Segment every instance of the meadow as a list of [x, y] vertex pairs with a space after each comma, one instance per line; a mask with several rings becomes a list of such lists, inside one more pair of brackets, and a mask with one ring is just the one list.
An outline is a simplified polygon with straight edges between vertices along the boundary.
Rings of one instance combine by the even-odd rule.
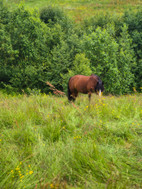
[[[141, 12], [134, 14], [142, 4], [140, 0], [63, 0], [3, 0], [6, 7], [1, 8], [1, 22], [0, 39], [2, 42], [1, 50], [0, 77], [0, 114], [0, 189], [83, 189], [138, 189], [142, 188], [142, 108], [142, 94], [137, 92], [141, 90], [141, 33]], [[80, 95], [77, 99], [75, 103], [69, 103], [66, 96], [57, 96], [49, 93], [50, 89], [45, 83], [48, 79], [58, 90], [66, 91], [67, 81], [70, 75], [80, 74], [88, 75], [92, 72], [101, 75], [106, 87], [107, 94], [115, 94], [119, 96], [107, 95], [100, 97], [94, 94], [89, 105], [88, 95]], [[39, 14], [43, 7], [47, 7], [51, 4], [51, 17], [54, 22], [47, 18], [47, 23], [42, 20]], [[60, 6], [66, 14], [77, 22], [74, 26], [63, 13], [55, 9]], [[93, 17], [99, 19], [87, 21], [82, 24], [83, 20]], [[128, 13], [123, 14], [129, 7], [133, 11]], [[115, 16], [123, 16], [122, 20], [116, 19], [115, 21]], [[56, 18], [56, 14], [60, 16], [61, 20]], [[109, 22], [109, 15], [113, 16]], [[39, 10], [35, 12], [32, 8]], [[20, 2], [23, 5], [17, 6]], [[119, 94], [128, 94], [123, 96]], [[107, 67], [110, 69], [108, 73]]]
[[101, 15], [106, 14], [109, 12], [110, 12], [115, 15], [116, 14], [121, 14], [126, 10], [130, 8], [134, 10], [142, 5], [142, 2], [139, 0], [94, 0], [69, 0], [25, 0], [23, 1], [19, 0], [7, 0], [6, 3], [10, 5], [10, 7], [14, 8], [18, 4], [22, 2], [26, 7], [33, 8], [41, 9], [50, 5], [53, 6], [59, 6], [63, 8], [63, 9], [66, 13], [77, 21], [81, 21], [85, 18], [88, 18], [92, 16], [93, 15]]
[[99, 97], [94, 94], [89, 105], [89, 103], [87, 95], [80, 95], [77, 99], [75, 103], [69, 103], [66, 96], [61, 97], [43, 94], [33, 95], [27, 96], [26, 94], [20, 95], [10, 95], [0, 92], [0, 169], [0, 189], [36, 189], [67, 188], [71, 189], [76, 188], [78, 189], [83, 188], [101, 189], [106, 188], [135, 188], [140, 189], [142, 186], [142, 132], [142, 95], [135, 93], [131, 95], [119, 96], [105, 96]]

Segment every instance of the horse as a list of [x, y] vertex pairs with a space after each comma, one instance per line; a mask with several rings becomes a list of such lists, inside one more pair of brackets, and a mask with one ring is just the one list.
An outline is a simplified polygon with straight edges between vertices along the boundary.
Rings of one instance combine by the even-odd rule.
[[91, 94], [94, 92], [100, 95], [98, 96], [102, 96], [101, 95], [104, 90], [104, 88], [102, 80], [96, 75], [92, 74], [91, 76], [77, 75], [74, 76], [69, 79], [68, 84], [68, 100], [71, 101], [75, 101], [75, 100], [78, 95], [78, 93], [88, 94], [89, 99], [89, 103], [91, 99]]

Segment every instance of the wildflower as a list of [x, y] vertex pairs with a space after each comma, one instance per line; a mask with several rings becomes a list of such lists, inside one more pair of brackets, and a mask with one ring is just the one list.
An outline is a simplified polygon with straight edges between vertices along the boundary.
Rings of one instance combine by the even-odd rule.
[[25, 176], [23, 175], [19, 177], [21, 178], [19, 179], [21, 179]]
[[0, 139], [0, 143], [2, 140], [3, 139]]
[[50, 188], [54, 188], [54, 185], [52, 184], [50, 184]]
[[65, 129], [65, 127], [62, 127], [62, 129]]
[[80, 139], [81, 137], [82, 136], [78, 136], [74, 137], [74, 139]]
[[12, 173], [15, 171], [11, 170], [11, 174]]
[[31, 166], [32, 165], [28, 165], [29, 169]]
[[133, 91], [136, 92], [136, 88], [134, 87], [133, 86]]
[[21, 169], [18, 167], [17, 166], [15, 170], [19, 171]]
[[29, 174], [33, 174], [33, 171], [29, 171]]

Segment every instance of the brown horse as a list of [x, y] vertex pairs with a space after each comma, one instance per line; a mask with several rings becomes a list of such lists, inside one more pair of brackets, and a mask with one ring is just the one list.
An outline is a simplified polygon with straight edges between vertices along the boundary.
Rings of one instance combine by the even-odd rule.
[[69, 79], [68, 86], [68, 100], [71, 101], [73, 100], [74, 101], [78, 95], [78, 93], [81, 93], [88, 94], [89, 98], [89, 102], [91, 99], [91, 93], [95, 92], [101, 96], [101, 92], [105, 91], [104, 90], [103, 82], [101, 80], [97, 75], [92, 74], [91, 76], [77, 75], [74, 76]]

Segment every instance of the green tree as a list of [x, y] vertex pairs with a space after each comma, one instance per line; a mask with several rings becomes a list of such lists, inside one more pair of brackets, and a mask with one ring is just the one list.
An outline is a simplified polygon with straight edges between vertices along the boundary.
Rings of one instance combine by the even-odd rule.
[[84, 53], [80, 53], [82, 54], [76, 54], [75, 58], [72, 65], [72, 69], [68, 69], [68, 73], [64, 75], [63, 74], [61, 75], [63, 79], [63, 87], [66, 92], [67, 90], [67, 85], [69, 78], [73, 76], [78, 74], [81, 75], [91, 75], [92, 71], [90, 67], [91, 66], [90, 61], [88, 58], [86, 58]]
[[[90, 59], [91, 64], [91, 68], [93, 72], [101, 78], [104, 83], [105, 87], [105, 92], [109, 93], [118, 94], [120, 90], [120, 88], [121, 76], [120, 78], [117, 62], [117, 58], [118, 46], [119, 46], [115, 39], [110, 34], [106, 29], [101, 29], [99, 26], [94, 33], [93, 31], [90, 35], [84, 35], [83, 40], [84, 52], [85, 52], [88, 59]], [[114, 30], [114, 28], [112, 25], [111, 29]]]
[[142, 81], [142, 8], [139, 8], [138, 11], [135, 12], [131, 10], [125, 12], [124, 16], [123, 17], [124, 22], [128, 25], [128, 31], [132, 39], [132, 43], [135, 54], [136, 60], [136, 65], [134, 70], [133, 68], [133, 72], [135, 76], [135, 79], [137, 90], [140, 91], [140, 89]]
[[130, 37], [128, 33], [128, 28], [125, 23], [124, 25], [121, 30], [122, 30], [121, 35], [119, 39], [119, 44], [118, 59], [118, 67], [121, 79], [121, 87], [120, 89], [121, 93], [129, 93], [135, 85], [134, 81], [134, 77], [133, 70], [135, 69], [136, 65], [136, 63], [134, 57], [134, 50], [132, 48], [132, 39]]
[[[0, 39], [1, 37], [1, 47], [0, 45], [1, 51], [0, 55], [1, 57], [0, 67], [1, 79], [3, 81], [3, 85], [8, 84], [15, 88], [16, 88], [20, 91], [30, 86], [32, 89], [40, 86], [41, 90], [43, 85], [42, 79], [43, 81], [47, 75], [47, 70], [49, 66], [48, 53], [51, 47], [48, 47], [48, 43], [50, 44], [51, 35], [50, 33], [50, 29], [40, 20], [36, 11], [31, 12], [27, 10], [22, 6], [19, 6], [18, 8], [11, 12], [9, 17], [9, 21], [4, 24], [1, 24], [0, 32], [1, 34]], [[43, 74], [38, 74], [41, 72]]]

